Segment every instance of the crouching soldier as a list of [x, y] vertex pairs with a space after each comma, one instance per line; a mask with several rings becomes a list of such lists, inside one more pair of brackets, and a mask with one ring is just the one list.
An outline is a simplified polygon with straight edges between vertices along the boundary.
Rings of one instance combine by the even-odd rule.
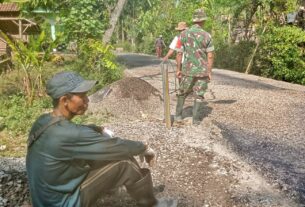
[[29, 135], [28, 144], [28, 150], [26, 158], [26, 166], [29, 183], [32, 205], [35, 207], [49, 206], [68, 207], [81, 206], [88, 207], [93, 206], [97, 199], [106, 192], [123, 185], [125, 186], [129, 194], [137, 201], [138, 205], [143, 207], [162, 206], [166, 207], [168, 201], [158, 202], [153, 193], [152, 181], [149, 169], [141, 169], [133, 156], [138, 155], [143, 155], [149, 163], [155, 155], [147, 150], [148, 146], [141, 142], [108, 136], [105, 132], [102, 127], [91, 125], [79, 125], [70, 121], [73, 117], [84, 114], [87, 109], [89, 100], [86, 93], [97, 83], [93, 80], [85, 80], [80, 76], [73, 72], [62, 72], [57, 74], [47, 82], [47, 93], [53, 100], [53, 112], [41, 115], [33, 125]]

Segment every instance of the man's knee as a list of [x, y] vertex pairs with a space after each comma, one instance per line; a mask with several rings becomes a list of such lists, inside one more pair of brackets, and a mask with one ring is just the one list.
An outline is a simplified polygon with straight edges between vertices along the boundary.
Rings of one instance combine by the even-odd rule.
[[125, 159], [127, 160], [123, 160], [119, 161], [119, 165], [126, 168], [131, 168], [135, 170], [140, 172], [140, 167], [136, 160], [134, 159]]
[[99, 196], [103, 193], [123, 185], [131, 185], [135, 183], [143, 178], [140, 167], [135, 160], [131, 159], [115, 161], [97, 169], [91, 171], [87, 177], [81, 185], [80, 190], [81, 188], [81, 201], [84, 206], [89, 206], [96, 201]]

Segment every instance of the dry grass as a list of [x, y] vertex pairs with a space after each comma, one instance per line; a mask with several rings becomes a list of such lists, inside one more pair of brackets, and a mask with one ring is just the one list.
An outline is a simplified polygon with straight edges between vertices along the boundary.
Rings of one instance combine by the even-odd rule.
[[26, 137], [24, 136], [12, 137], [14, 136], [10, 135], [7, 131], [3, 131], [1, 132], [0, 133], [0, 157], [24, 157], [26, 153]]

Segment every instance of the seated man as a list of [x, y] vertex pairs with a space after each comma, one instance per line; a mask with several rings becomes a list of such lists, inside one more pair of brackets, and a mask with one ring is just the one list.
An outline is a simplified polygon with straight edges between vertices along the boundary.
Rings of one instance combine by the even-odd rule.
[[79, 125], [70, 121], [73, 117], [84, 114], [87, 109], [89, 100], [86, 93], [96, 84], [96, 81], [90, 80], [85, 80], [80, 76], [73, 72], [62, 72], [55, 75], [47, 84], [47, 93], [53, 100], [53, 112], [41, 115], [32, 126], [28, 141], [28, 150], [26, 158], [26, 166], [29, 182], [30, 192], [33, 206], [38, 207], [65, 206], [69, 207], [80, 206], [92, 206], [103, 193], [123, 185], [125, 186], [128, 192], [137, 202], [139, 206], [147, 207], [158, 206], [162, 204], [153, 196], [151, 175], [149, 169], [141, 169], [133, 157], [136, 155], [143, 155], [148, 163], [153, 160], [154, 154], [149, 152], [148, 146], [141, 142], [106, 136], [103, 132], [103, 128], [95, 125]]

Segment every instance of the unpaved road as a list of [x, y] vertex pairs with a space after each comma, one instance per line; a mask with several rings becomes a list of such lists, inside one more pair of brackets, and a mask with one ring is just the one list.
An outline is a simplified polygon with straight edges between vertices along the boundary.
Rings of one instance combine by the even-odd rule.
[[[162, 121], [163, 117], [156, 118], [144, 113], [142, 119], [125, 120], [121, 119], [114, 119], [105, 126], [113, 130], [117, 136], [144, 141], [148, 142], [158, 153], [156, 166], [151, 169], [154, 184], [159, 190], [157, 197], [171, 197], [178, 200], [178, 207], [301, 207], [305, 206], [305, 179], [304, 138], [305, 132], [303, 124], [305, 116], [305, 87], [225, 70], [214, 69], [213, 77], [206, 100], [202, 123], [195, 127], [188, 123], [192, 115], [192, 98], [187, 99], [184, 111], [184, 116], [186, 121], [185, 125], [174, 125], [169, 131]], [[0, 206], [20, 206], [29, 203], [24, 164], [24, 159], [0, 158]], [[118, 54], [119, 60], [127, 67], [125, 71], [127, 76], [139, 77], [162, 92], [162, 78], [160, 74], [160, 61], [153, 56], [134, 54]], [[134, 201], [123, 192], [117, 196], [103, 196], [96, 206], [111, 207], [135, 207]], [[174, 114], [176, 99], [175, 95], [174, 66], [170, 64], [166, 64], [170, 71], [171, 112]], [[127, 109], [120, 107], [118, 111]], [[117, 101], [124, 102], [124, 98]]]
[[[268, 190], [275, 191], [279, 190], [282, 193], [289, 199], [296, 201], [295, 204], [286, 204], [282, 203], [283, 206], [305, 206], [305, 144], [304, 140], [305, 136], [304, 122], [305, 118], [305, 87], [255, 76], [251, 75], [247, 75], [225, 70], [213, 69], [213, 79], [209, 87], [210, 91], [207, 94], [207, 103], [203, 122], [203, 126], [207, 121], [222, 131], [219, 142], [212, 142], [214, 152], [222, 156], [226, 156], [230, 159], [233, 157], [254, 169], [252, 176], [253, 182], [257, 181], [259, 183], [252, 183], [252, 188], [256, 185], [268, 185], [273, 186]], [[133, 76], [140, 77], [162, 91], [162, 86], [160, 72], [160, 60], [150, 56], [133, 54], [120, 54], [119, 59], [123, 61], [128, 69], [127, 72]], [[171, 92], [175, 89], [175, 85], [173, 73], [173, 67], [169, 64], [165, 64], [164, 67], [168, 67], [170, 72], [170, 84]], [[192, 101], [191, 97], [185, 107], [184, 113], [185, 117], [191, 117], [191, 111]], [[175, 102], [175, 94], [171, 93], [171, 108], [172, 114], [174, 114]], [[255, 206], [277, 206], [271, 203], [263, 204], [255, 204]], [[190, 139], [188, 145], [192, 145]], [[195, 131], [199, 129], [188, 129]]]

